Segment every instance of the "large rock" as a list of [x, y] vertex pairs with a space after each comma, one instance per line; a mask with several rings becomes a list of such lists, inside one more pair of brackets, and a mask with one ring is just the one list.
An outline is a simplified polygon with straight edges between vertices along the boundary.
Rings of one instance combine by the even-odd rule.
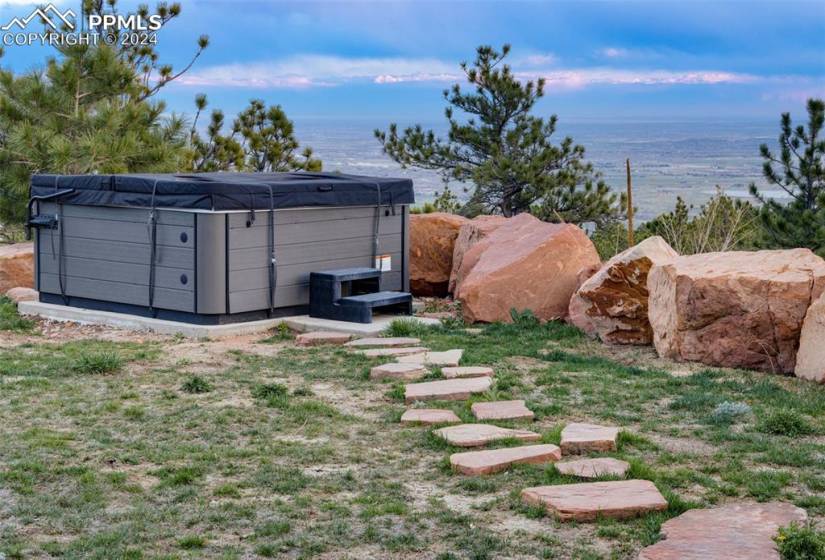
[[473, 245], [464, 256], [462, 268], [469, 270], [457, 287], [456, 298], [461, 301], [464, 318], [474, 322], [511, 321], [510, 310], [531, 310], [541, 321], [566, 317], [570, 299], [577, 286], [577, 273], [582, 269], [599, 263], [599, 257], [591, 241], [581, 229], [574, 225], [545, 223], [528, 214], [520, 214], [501, 225], [486, 238]]
[[6, 245], [0, 245], [0, 294], [4, 294], [9, 290], [17, 287], [34, 288], [34, 276], [33, 243], [22, 243]]
[[662, 540], [643, 549], [638, 556], [640, 560], [780, 560], [780, 555], [773, 539], [777, 534], [779, 528], [794, 523], [803, 524], [807, 518], [805, 510], [788, 503], [773, 502], [760, 504], [736, 503], [710, 509], [693, 509], [665, 522], [661, 527]]
[[599, 338], [602, 342], [614, 344], [652, 344], [653, 334], [648, 318], [648, 293], [647, 284], [648, 274], [653, 265], [664, 263], [678, 255], [663, 238], [656, 236], [647, 239], [610, 259], [598, 272], [585, 281], [571, 299], [569, 309], [569, 321], [590, 335]]
[[654, 344], [660, 356], [685, 361], [695, 361], [714, 366], [735, 367], [786, 373], [793, 372], [804, 317], [810, 304], [825, 291], [825, 261], [806, 249], [774, 251], [710, 253], [676, 258], [652, 268], [648, 276], [649, 304], [649, 318], [654, 334]]
[[465, 218], [457, 215], [445, 213], [432, 213], [428, 214], [413, 214], [410, 218], [410, 284], [412, 293], [418, 296], [432, 296], [443, 297], [447, 295], [453, 260], [454, 245], [461, 226], [469, 221]]
[[452, 270], [450, 276], [448, 289], [450, 293], [455, 293], [456, 288], [466, 274], [472, 266], [463, 266], [465, 256], [469, 249], [480, 241], [484, 239], [501, 225], [507, 222], [507, 218], [500, 216], [479, 216], [462, 225], [456, 239], [454, 248]]
[[798, 377], [815, 381], [825, 384], [825, 293], [808, 308], [801, 332], [800, 342], [794, 374]]

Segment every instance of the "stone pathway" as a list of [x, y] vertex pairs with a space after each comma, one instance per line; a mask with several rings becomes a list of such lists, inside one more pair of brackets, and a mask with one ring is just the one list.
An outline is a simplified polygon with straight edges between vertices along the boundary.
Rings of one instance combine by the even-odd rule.
[[629, 468], [630, 464], [624, 461], [612, 458], [591, 458], [557, 463], [556, 468], [561, 474], [585, 478], [597, 478], [601, 476], [612, 476], [623, 477]]
[[415, 424], [427, 425], [451, 423], [461, 423], [460, 419], [453, 411], [442, 409], [409, 409], [401, 416], [401, 423], [406, 425]]
[[[368, 357], [407, 357], [411, 355], [419, 355], [423, 356], [429, 349], [422, 347], [392, 347], [390, 348], [378, 348], [359, 350], [357, 352]], [[412, 362], [415, 363], [424, 363], [422, 362]]]
[[522, 499], [526, 504], [542, 506], [561, 521], [594, 521], [600, 517], [620, 519], [629, 518], [655, 511], [664, 511], [668, 506], [667, 502], [652, 482], [644, 480], [597, 482], [525, 488], [521, 493]]
[[541, 436], [537, 433], [525, 430], [503, 428], [489, 424], [462, 424], [436, 430], [432, 433], [453, 445], [463, 447], [471, 447], [482, 446], [501, 439], [514, 438], [523, 441], [538, 441]]
[[570, 423], [562, 430], [561, 437], [561, 446], [562, 452], [566, 455], [571, 454], [591, 452], [601, 452], [616, 451], [619, 428], [613, 427], [608, 427], [584, 423]]
[[352, 339], [352, 334], [329, 331], [314, 331], [305, 333], [298, 334], [295, 339], [297, 345], [302, 346], [331, 345], [340, 345], [346, 343]]
[[434, 352], [428, 351], [421, 353], [399, 357], [397, 361], [405, 363], [417, 363], [435, 366], [444, 366], [453, 367], [458, 366], [463, 354], [463, 349], [453, 349], [441, 352]]
[[454, 367], [444, 367], [441, 369], [442, 373], [445, 378], [479, 377], [484, 376], [492, 377], [494, 375], [494, 371], [492, 368], [484, 366], [458, 366]]
[[406, 385], [405, 390], [405, 400], [408, 404], [416, 401], [437, 400], [466, 400], [473, 394], [483, 393], [490, 389], [493, 381], [488, 377], [478, 377], [476, 378], [456, 379], [426, 382]]
[[534, 417], [534, 413], [526, 407], [524, 400], [511, 400], [509, 401], [477, 402], [471, 406], [471, 410], [476, 419], [481, 420], [532, 420]]
[[454, 470], [466, 475], [483, 475], [497, 473], [505, 470], [514, 464], [540, 464], [558, 461], [561, 457], [560, 447], [550, 444], [535, 445], [478, 451], [457, 453], [450, 456], [450, 463]]
[[418, 364], [394, 363], [388, 363], [371, 368], [370, 373], [370, 378], [375, 380], [388, 379], [415, 380], [422, 378], [428, 374], [429, 370], [423, 366]]
[[664, 523], [661, 527], [662, 541], [643, 549], [638, 556], [639, 560], [780, 560], [774, 539], [779, 528], [793, 522], [804, 523], [807, 519], [806, 511], [789, 503], [773, 502], [760, 504], [752, 503], [731, 504], [711, 509], [694, 509]]
[[393, 347], [416, 346], [420, 344], [420, 339], [407, 337], [367, 337], [350, 341], [345, 344], [346, 347], [365, 348], [386, 348]]

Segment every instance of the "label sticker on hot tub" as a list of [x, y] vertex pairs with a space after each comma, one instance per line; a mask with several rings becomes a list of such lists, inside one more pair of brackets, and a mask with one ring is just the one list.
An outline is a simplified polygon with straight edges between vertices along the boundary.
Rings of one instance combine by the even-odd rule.
[[375, 260], [375, 268], [382, 272], [392, 270], [391, 255], [378, 255]]

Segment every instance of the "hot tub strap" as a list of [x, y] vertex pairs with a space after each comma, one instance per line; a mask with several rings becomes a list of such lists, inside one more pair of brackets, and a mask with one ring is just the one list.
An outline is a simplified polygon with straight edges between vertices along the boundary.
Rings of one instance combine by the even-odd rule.
[[376, 263], [379, 252], [379, 244], [380, 224], [381, 216], [382, 194], [380, 183], [376, 183], [377, 195], [377, 203], [375, 213], [373, 231], [373, 237], [372, 260], [370, 267], [376, 267]]
[[147, 223], [150, 246], [149, 268], [148, 295], [148, 303], [149, 309], [153, 317], [156, 317], [156, 311], [154, 307], [154, 298], [156, 270], [157, 227], [157, 221], [155, 213], [155, 199], [158, 180], [156, 179], [153, 185], [151, 197], [149, 218]]
[[63, 202], [58, 202], [58, 226], [59, 230], [58, 253], [58, 279], [61, 297], [65, 305], [69, 305], [69, 300], [66, 291], [66, 283], [65, 278], [66, 272], [65, 257], [65, 240]]
[[269, 314], [271, 318], [274, 311], [275, 303], [274, 297], [277, 284], [277, 264], [275, 252], [274, 204], [274, 198], [272, 185], [268, 185], [270, 206], [268, 217], [268, 241], [269, 261], [268, 265], [269, 277]]

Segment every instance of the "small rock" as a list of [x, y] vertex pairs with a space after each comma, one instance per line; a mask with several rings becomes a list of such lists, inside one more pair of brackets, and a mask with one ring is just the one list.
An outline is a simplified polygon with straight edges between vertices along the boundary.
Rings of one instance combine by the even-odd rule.
[[527, 419], [532, 420], [535, 414], [525, 406], [524, 400], [512, 400], [510, 401], [478, 402], [471, 405], [471, 410], [476, 419], [481, 420], [504, 420]]
[[485, 376], [491, 377], [495, 374], [492, 368], [484, 366], [458, 366], [456, 367], [443, 367], [441, 371], [445, 378], [483, 377], [481, 376]]
[[473, 394], [482, 393], [488, 390], [492, 384], [492, 380], [488, 377], [479, 377], [475, 378], [456, 379], [409, 384], [405, 386], [405, 399], [407, 403], [428, 400], [465, 400]]
[[39, 298], [39, 293], [33, 289], [25, 287], [16, 287], [7, 291], [5, 295], [16, 304], [24, 301], [37, 301]]
[[458, 423], [462, 420], [452, 411], [444, 409], [408, 409], [401, 417], [401, 424], [419, 424], [430, 425], [435, 424]]
[[541, 436], [537, 433], [525, 430], [503, 428], [489, 424], [462, 424], [457, 426], [453, 426], [436, 430], [433, 433], [453, 445], [463, 447], [471, 447], [482, 446], [497, 440], [509, 438], [514, 438], [523, 441], [538, 441]]
[[391, 378], [391, 379], [412, 380], [416, 380], [422, 378], [430, 372], [425, 367], [418, 364], [392, 363], [388, 363], [371, 368], [370, 373], [370, 378], [376, 380]]
[[497, 473], [507, 469], [514, 464], [540, 464], [558, 461], [561, 457], [561, 450], [557, 446], [550, 444], [535, 445], [496, 449], [480, 451], [457, 453], [450, 456], [450, 462], [454, 470], [467, 475], [481, 475]]
[[620, 477], [624, 476], [629, 468], [629, 464], [624, 461], [612, 458], [595, 458], [591, 459], [584, 459], [557, 463], [556, 467], [559, 473], [582, 478], [596, 478], [607, 475]]
[[554, 515], [561, 521], [594, 521], [599, 518], [625, 519], [654, 511], [665, 511], [668, 506], [667, 502], [652, 482], [645, 480], [628, 480], [533, 487], [522, 490], [522, 500], [527, 504], [544, 506], [548, 512]]
[[422, 355], [428, 351], [428, 349], [423, 347], [399, 347], [395, 348], [377, 348], [362, 350], [358, 350], [358, 352], [368, 357], [381, 357], [392, 356], [396, 357], [414, 355]]
[[471, 335], [476, 335], [483, 334], [484, 330], [483, 328], [469, 327], [471, 328], [466, 328], [465, 327], [464, 332]]
[[296, 344], [300, 346], [333, 345], [337, 345], [344, 344], [352, 338], [352, 334], [329, 331], [315, 331], [298, 334], [296, 337]]
[[366, 347], [381, 348], [415, 346], [421, 343], [420, 339], [408, 337], [368, 337], [352, 340], [344, 345], [348, 347], [353, 347], [368, 348]]
[[584, 423], [570, 423], [562, 430], [561, 437], [561, 447], [564, 455], [591, 452], [600, 452], [615, 451], [619, 428], [601, 426]]
[[643, 549], [638, 556], [639, 560], [673, 560], [677, 559], [716, 560], [779, 560], [780, 556], [773, 538], [781, 527], [794, 523], [803, 523], [808, 519], [805, 510], [788, 503], [772, 502], [757, 504], [750, 503], [734, 504], [708, 509], [692, 509], [664, 523], [660, 530], [663, 540]]
[[453, 367], [458, 366], [463, 354], [463, 349], [454, 349], [441, 352], [433, 352], [417, 353], [400, 357], [397, 361], [408, 363], [417, 363], [435, 366], [444, 366]]

